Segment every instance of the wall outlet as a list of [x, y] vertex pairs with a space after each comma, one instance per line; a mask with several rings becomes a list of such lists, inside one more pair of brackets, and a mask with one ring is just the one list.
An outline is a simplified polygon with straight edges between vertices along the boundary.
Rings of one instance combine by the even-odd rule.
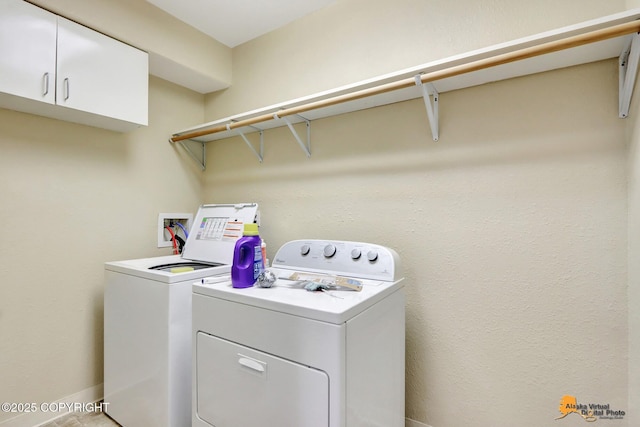
[[193, 214], [187, 213], [160, 213], [158, 216], [158, 247], [172, 247], [173, 245], [171, 235], [166, 228], [168, 226], [172, 228], [173, 232], [186, 241], [187, 237], [182, 228], [186, 229], [187, 233], [190, 231], [193, 220]]

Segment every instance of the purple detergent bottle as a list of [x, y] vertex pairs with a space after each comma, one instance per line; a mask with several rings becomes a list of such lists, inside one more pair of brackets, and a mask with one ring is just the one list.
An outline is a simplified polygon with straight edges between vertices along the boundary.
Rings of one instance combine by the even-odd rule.
[[247, 288], [253, 286], [263, 268], [261, 244], [261, 239], [258, 233], [258, 225], [253, 223], [244, 224], [243, 237], [238, 240], [235, 245], [231, 273], [231, 280], [233, 288]]

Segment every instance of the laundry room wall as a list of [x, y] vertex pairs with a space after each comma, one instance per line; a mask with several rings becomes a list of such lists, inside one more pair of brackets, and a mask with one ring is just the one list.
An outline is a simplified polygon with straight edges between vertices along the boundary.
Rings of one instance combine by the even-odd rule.
[[[640, 219], [640, 119], [638, 115], [640, 111], [640, 92], [636, 81], [636, 87], [633, 95], [630, 116], [627, 120], [627, 128], [629, 144], [629, 163], [628, 196], [629, 194], [628, 219], [629, 232], [628, 239], [628, 314], [629, 328], [629, 405], [629, 426], [640, 425], [640, 411], [634, 408], [640, 408], [640, 273]], [[627, 0], [627, 8], [640, 8], [640, 0]]]
[[572, 0], [559, 2], [552, 0], [484, 0], [480, 2], [472, 0], [453, 1], [441, 0], [399, 0], [391, 2], [373, 2], [365, 0], [338, 0], [328, 6], [264, 36], [233, 48], [233, 83], [230, 88], [207, 95], [206, 116], [208, 121], [331, 89], [454, 55], [596, 18], [625, 10], [624, 1]]
[[[632, 307], [639, 307], [638, 230], [640, 203], [637, 95], [629, 122], [617, 120], [617, 80], [615, 60], [443, 94], [441, 98], [441, 141], [432, 142], [423, 106], [419, 100], [312, 122], [312, 159], [305, 158], [286, 128], [266, 132], [266, 161], [261, 165], [238, 138], [208, 144], [208, 170], [203, 174], [181, 148], [167, 144], [167, 137], [178, 129], [497, 43], [640, 6], [637, 0], [487, 1], [400, 0], [393, 2], [338, 0], [331, 6], [233, 50], [233, 87], [222, 91], [204, 97], [154, 77], [150, 82], [150, 126], [125, 135], [0, 109], [0, 217], [5, 225], [5, 243], [0, 248], [0, 402], [49, 402], [66, 397], [100, 396], [102, 377], [102, 302], [104, 261], [167, 254], [168, 249], [155, 249], [156, 213], [169, 210], [192, 211], [202, 202], [259, 201], [263, 215], [263, 231], [271, 258], [281, 243], [299, 237], [369, 240], [394, 247], [402, 254], [407, 288], [407, 416], [411, 427], [546, 425], [553, 422], [561, 395], [573, 394], [582, 402], [607, 403], [630, 414], [621, 421], [607, 421], [612, 426], [637, 426], [638, 376], [640, 319]], [[162, 46], [133, 20], [111, 20], [103, 17], [135, 15], [149, 6], [145, 1], [33, 1], [127, 41], [138, 36], [168, 56], [201, 73], [215, 73], [219, 66], [184, 47], [209, 45], [205, 40], [183, 40], [184, 30]], [[582, 425], [584, 420], [566, 418], [555, 423]], [[6, 422], [16, 414], [0, 412], [0, 423]], [[211, 55], [228, 55], [216, 46]], [[171, 35], [174, 26], [161, 26]]]
[[[301, 237], [372, 241], [396, 248], [402, 257], [407, 289], [407, 341], [406, 414], [412, 427], [544, 425], [555, 422], [574, 427], [585, 422], [578, 415], [556, 421], [561, 396], [572, 395], [581, 403], [599, 403], [630, 412], [628, 382], [629, 329], [627, 295], [627, 123], [617, 118], [618, 77], [615, 59], [442, 94], [440, 98], [440, 141], [433, 143], [421, 99], [315, 121], [311, 125], [311, 159], [305, 157], [286, 127], [265, 132], [265, 160], [261, 165], [239, 137], [209, 143], [203, 200], [217, 201], [258, 200], [270, 258], [283, 242]], [[625, 2], [482, 2], [422, 2], [406, 0], [388, 6], [345, 0], [234, 50], [234, 87], [206, 97], [207, 121], [291, 99], [443, 57], [624, 10]], [[613, 426], [633, 426], [627, 419], [606, 421]]]
[[[630, 143], [629, 154], [629, 213], [628, 217], [629, 231], [628, 275], [629, 339], [629, 408], [640, 408], [640, 277], [640, 226], [640, 119], [636, 116], [640, 110], [640, 93], [637, 89], [634, 94], [634, 100], [628, 125]], [[640, 411], [629, 410], [629, 426], [640, 425]]]
[[[150, 78], [149, 126], [123, 134], [12, 111], [0, 108], [0, 217], [4, 225], [3, 242], [0, 246], [0, 383], [0, 402], [44, 403], [70, 397], [72, 403], [102, 397], [104, 261], [170, 254], [169, 248], [157, 249], [157, 215], [161, 212], [195, 212], [201, 201], [201, 171], [186, 154], [168, 142], [167, 138], [175, 129], [189, 126], [203, 120], [203, 96], [157, 78]], [[0, 423], [20, 414], [0, 411]], [[34, 425], [8, 421], [9, 425]], [[52, 418], [55, 414], [35, 414]]]
[[[421, 99], [312, 122], [312, 157], [307, 159], [284, 127], [265, 133], [265, 160], [262, 165], [238, 138], [210, 143], [204, 198], [214, 201], [255, 200], [261, 204], [263, 231], [271, 258], [284, 241], [301, 238], [339, 239], [376, 242], [394, 247], [402, 256], [407, 294], [407, 338], [406, 417], [433, 427], [507, 425], [540, 426], [554, 421], [562, 395], [573, 395], [585, 403], [609, 403], [612, 408], [627, 409], [626, 158], [624, 123], [618, 119], [616, 61], [607, 61], [441, 95], [441, 140], [432, 142]], [[627, 426], [626, 421], [611, 421], [611, 425]], [[561, 422], [578, 426], [574, 419]]]

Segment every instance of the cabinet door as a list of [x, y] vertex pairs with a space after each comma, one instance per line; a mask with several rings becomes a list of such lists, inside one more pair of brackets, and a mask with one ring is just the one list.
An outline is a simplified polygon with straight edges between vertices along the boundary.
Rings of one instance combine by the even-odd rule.
[[53, 104], [55, 100], [56, 46], [56, 16], [21, 0], [0, 0], [0, 92]]
[[216, 427], [253, 427], [262, 426], [285, 427], [329, 427], [329, 379], [325, 372], [302, 365], [212, 336], [198, 331], [196, 345], [196, 380], [195, 394], [197, 417]]
[[57, 90], [57, 104], [71, 108], [144, 125], [148, 123], [148, 54], [144, 52], [80, 25], [58, 16]]

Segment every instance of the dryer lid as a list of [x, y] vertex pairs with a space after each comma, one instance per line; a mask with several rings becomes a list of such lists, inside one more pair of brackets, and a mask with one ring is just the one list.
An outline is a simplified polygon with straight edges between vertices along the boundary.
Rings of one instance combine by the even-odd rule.
[[248, 204], [209, 204], [200, 206], [193, 223], [182, 254], [184, 259], [215, 263], [231, 264], [236, 241], [243, 235], [244, 223], [250, 223], [257, 222], [258, 216], [258, 204], [253, 202]]

